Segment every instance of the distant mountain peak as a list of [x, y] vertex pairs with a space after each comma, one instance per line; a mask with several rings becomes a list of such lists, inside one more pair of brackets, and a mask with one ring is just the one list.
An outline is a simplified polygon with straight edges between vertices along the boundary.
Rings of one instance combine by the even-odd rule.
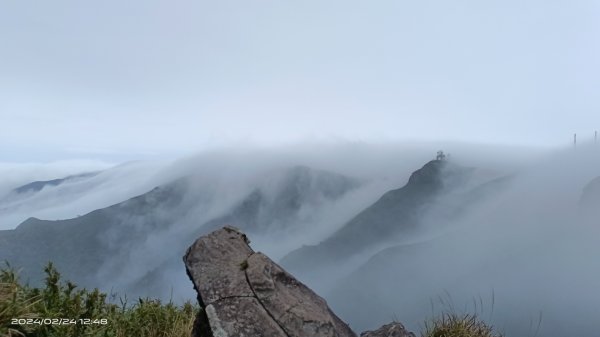
[[88, 178], [92, 177], [100, 173], [98, 172], [88, 172], [79, 174], [67, 176], [62, 178], [55, 179], [42, 181], [36, 181], [17, 187], [12, 192], [16, 194], [23, 194], [27, 193], [38, 192], [47, 187], [51, 187], [60, 185], [64, 183], [79, 179]]
[[278, 171], [271, 175], [254, 189], [225, 215], [210, 222], [209, 227], [212, 231], [226, 223], [236, 224], [241, 228], [250, 232], [278, 230], [284, 229], [291, 223], [295, 222], [304, 208], [322, 206], [324, 202], [337, 200], [360, 185], [358, 180], [333, 172], [316, 169], [301, 165], [297, 165]]
[[441, 173], [444, 167], [446, 167], [448, 163], [447, 161], [437, 160], [431, 160], [422, 167], [412, 173], [408, 181], [408, 184], [435, 183], [441, 182]]
[[[409, 233], [418, 228], [421, 212], [435, 203], [436, 198], [448, 190], [465, 182], [473, 169], [460, 166], [447, 161], [438, 159], [430, 161], [412, 173], [407, 183], [403, 187], [391, 190], [383, 194], [377, 201], [350, 220], [341, 228], [327, 239], [315, 246], [305, 246], [287, 255], [281, 262], [292, 268], [301, 268], [314, 266], [314, 261], [332, 262], [336, 260], [356, 254], [373, 246], [396, 238], [403, 233]], [[310, 261], [307, 266], [306, 261]]]

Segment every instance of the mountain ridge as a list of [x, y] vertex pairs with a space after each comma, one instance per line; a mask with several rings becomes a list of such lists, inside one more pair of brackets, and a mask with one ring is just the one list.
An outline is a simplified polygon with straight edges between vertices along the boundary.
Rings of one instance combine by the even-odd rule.
[[[347, 222], [344, 226], [328, 238], [316, 245], [310, 246], [304, 246], [290, 253], [282, 259], [281, 263], [292, 270], [310, 268], [314, 268], [315, 263], [332, 263], [337, 260], [357, 254], [375, 244], [387, 241], [393, 236], [415, 230], [418, 226], [420, 212], [434, 202], [435, 197], [445, 189], [450, 189], [467, 179], [473, 168], [464, 168], [444, 160], [432, 160], [419, 169], [413, 172], [404, 186], [386, 192], [376, 201]], [[302, 260], [311, 261], [303, 264]]]
[[[85, 286], [96, 286], [95, 279], [100, 270], [106, 276], [126, 270], [133, 250], [141, 248], [152, 235], [168, 235], [175, 224], [185, 220], [186, 215], [205, 197], [200, 190], [189, 195], [188, 190], [194, 188], [193, 177], [184, 177], [152, 189], [145, 193], [107, 207], [95, 210], [74, 218], [59, 220], [46, 220], [30, 217], [14, 229], [0, 232], [0, 259], [8, 260], [17, 267], [24, 267], [24, 276], [33, 279], [41, 279], [43, 266], [48, 260], [52, 260], [67, 278], [72, 279]], [[211, 230], [212, 225], [234, 222], [238, 226], [244, 228], [245, 223], [255, 225], [272, 216], [271, 223], [284, 227], [292, 224], [305, 205], [322, 197], [334, 200], [343, 196], [360, 185], [356, 179], [334, 173], [300, 166], [294, 166], [280, 170], [279, 177], [282, 182], [271, 197], [267, 197], [268, 193], [257, 187], [239, 202], [198, 226], [185, 229], [189, 232], [183, 237], [174, 237], [182, 241], [181, 250], [186, 243], [185, 238], [203, 234]], [[270, 230], [269, 226], [245, 226], [252, 232]], [[178, 253], [175, 249], [171, 254], [176, 258]], [[152, 265], [148, 265], [148, 273], [152, 273]], [[162, 265], [162, 261], [155, 261], [157, 267]]]

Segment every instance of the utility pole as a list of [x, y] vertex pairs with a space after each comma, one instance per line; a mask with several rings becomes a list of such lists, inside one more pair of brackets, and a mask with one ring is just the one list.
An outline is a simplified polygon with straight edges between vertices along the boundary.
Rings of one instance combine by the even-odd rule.
[[574, 147], [576, 147], [577, 143], [577, 136], [575, 132], [573, 140]]

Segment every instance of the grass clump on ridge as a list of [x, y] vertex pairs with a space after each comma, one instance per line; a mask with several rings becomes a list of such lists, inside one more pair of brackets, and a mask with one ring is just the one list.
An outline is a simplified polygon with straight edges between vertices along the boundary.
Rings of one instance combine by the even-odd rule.
[[[39, 288], [22, 284], [19, 280], [17, 272], [8, 265], [0, 270], [0, 337], [78, 337], [82, 336], [105, 337], [129, 337], [133, 336], [156, 337], [189, 337], [199, 308], [197, 304], [187, 302], [182, 305], [177, 305], [171, 302], [166, 303], [153, 299], [141, 299], [129, 306], [124, 299], [119, 305], [107, 301], [107, 295], [96, 289], [92, 290], [80, 289], [73, 283], [62, 281], [58, 272], [50, 262], [45, 269], [46, 277], [44, 286]], [[59, 321], [69, 320], [68, 324], [56, 324]], [[22, 323], [28, 319], [27, 325]]]
[[453, 313], [446, 313], [430, 321], [425, 324], [425, 331], [420, 335], [423, 337], [503, 337], [503, 335], [494, 331], [493, 327], [487, 324], [475, 314], [465, 314], [461, 315]]

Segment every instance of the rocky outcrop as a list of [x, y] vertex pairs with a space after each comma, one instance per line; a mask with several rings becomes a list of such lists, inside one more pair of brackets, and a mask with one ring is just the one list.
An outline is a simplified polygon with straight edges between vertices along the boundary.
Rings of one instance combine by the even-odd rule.
[[[324, 300], [263, 254], [255, 252], [249, 247], [249, 241], [245, 235], [232, 227], [226, 227], [200, 238], [189, 248], [184, 258], [187, 272], [195, 287], [202, 310], [197, 319], [193, 337], [235, 337], [239, 336], [266, 337], [356, 337], [355, 333], [339, 318], [330, 309]], [[393, 333], [406, 330], [394, 322], [390, 328], [384, 327], [378, 331]], [[368, 336], [396, 336], [409, 337], [414, 335], [383, 334], [368, 335], [377, 332], [367, 332]]]
[[330, 310], [325, 301], [263, 254], [254, 252], [249, 246], [249, 242], [245, 235], [233, 228], [227, 227], [198, 239], [188, 250], [184, 258], [187, 270], [197, 292], [200, 304], [204, 310], [197, 321], [196, 336], [231, 337], [235, 336], [304, 337], [356, 337], [349, 327]]
[[374, 331], [368, 331], [361, 333], [360, 337], [416, 337], [414, 333], [407, 331], [401, 323], [397, 322], [393, 322], [385, 325], [378, 329]]

